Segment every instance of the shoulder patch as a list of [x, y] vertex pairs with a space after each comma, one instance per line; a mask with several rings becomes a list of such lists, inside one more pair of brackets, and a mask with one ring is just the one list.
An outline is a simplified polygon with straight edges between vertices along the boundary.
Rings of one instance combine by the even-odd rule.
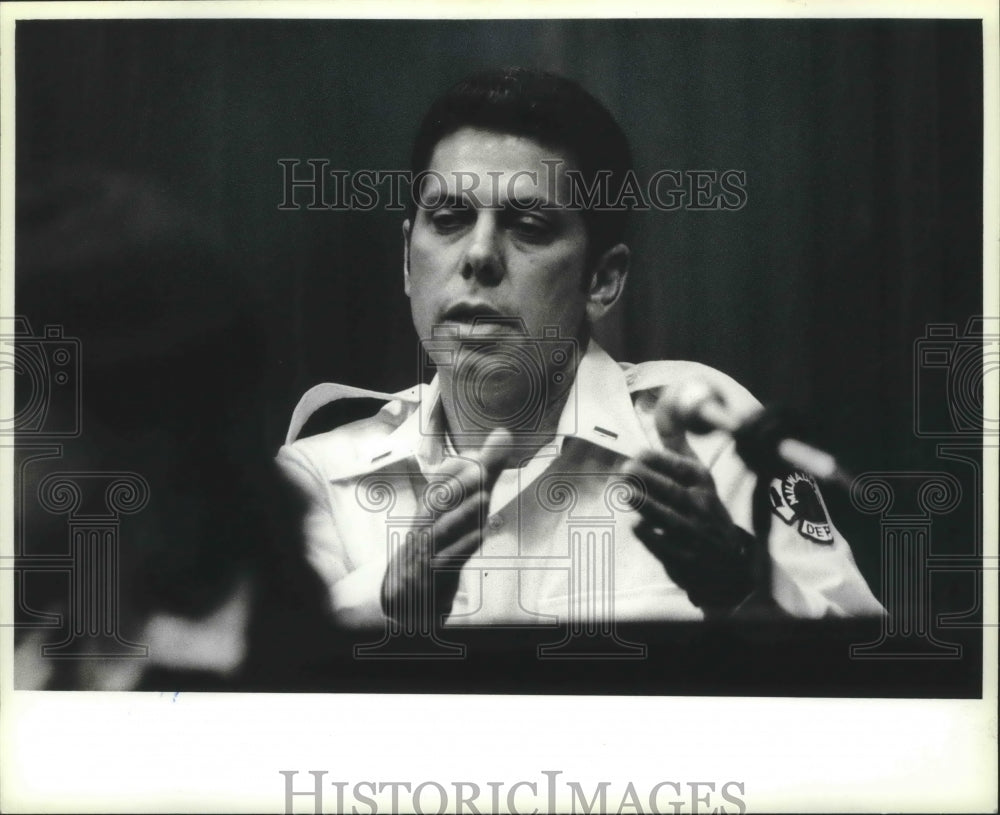
[[788, 526], [796, 526], [800, 534], [816, 543], [828, 545], [833, 543], [832, 526], [821, 501], [815, 480], [809, 475], [801, 471], [795, 470], [780, 478], [773, 479], [770, 486], [769, 494], [773, 512]]

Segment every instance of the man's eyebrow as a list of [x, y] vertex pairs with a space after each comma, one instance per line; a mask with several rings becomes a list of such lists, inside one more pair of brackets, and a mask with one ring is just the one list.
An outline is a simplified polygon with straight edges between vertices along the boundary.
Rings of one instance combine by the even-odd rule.
[[512, 195], [504, 199], [502, 206], [505, 209], [528, 210], [541, 208], [546, 202], [544, 198], [534, 194], [526, 196]]
[[[432, 194], [427, 196], [421, 195], [419, 204], [422, 208], [429, 209], [453, 209], [460, 210], [469, 208], [469, 196], [465, 194], [458, 196], [451, 192], [436, 195]], [[433, 198], [433, 206], [427, 206], [426, 198]]]
[[557, 198], [553, 203], [547, 196], [534, 193], [524, 196], [513, 195], [507, 196], [497, 205], [484, 204], [474, 190], [470, 193], [463, 190], [461, 196], [452, 191], [435, 194], [422, 195], [417, 205], [424, 209], [433, 210], [445, 209], [464, 210], [471, 208], [494, 209], [506, 212], [521, 212], [548, 211], [567, 208]]
[[547, 196], [535, 194], [525, 196], [513, 195], [502, 202], [501, 207], [504, 211], [521, 212], [548, 211], [568, 209], [563, 202], [559, 202], [558, 197], [552, 202]]

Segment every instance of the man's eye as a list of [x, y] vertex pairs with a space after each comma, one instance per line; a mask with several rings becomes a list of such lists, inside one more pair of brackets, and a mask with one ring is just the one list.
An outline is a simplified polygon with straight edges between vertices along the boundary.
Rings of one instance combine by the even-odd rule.
[[468, 210], [459, 210], [443, 208], [434, 211], [431, 216], [431, 224], [440, 232], [449, 232], [459, 229], [468, 223], [470, 219], [470, 214]]
[[552, 232], [552, 228], [548, 221], [531, 215], [518, 217], [513, 224], [514, 230], [518, 236], [528, 240], [543, 240], [549, 238]]

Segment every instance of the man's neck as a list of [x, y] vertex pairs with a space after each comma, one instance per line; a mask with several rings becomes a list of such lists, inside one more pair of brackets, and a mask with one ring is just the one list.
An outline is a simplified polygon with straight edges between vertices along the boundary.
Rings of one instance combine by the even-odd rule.
[[[573, 376], [568, 384], [546, 402], [539, 417], [527, 426], [522, 421], [517, 428], [498, 423], [493, 427], [482, 417], [482, 411], [475, 412], [466, 406], [457, 404], [457, 394], [466, 393], [461, 383], [456, 383], [451, 375], [442, 371], [440, 392], [447, 432], [456, 450], [462, 454], [473, 453], [481, 449], [493, 429], [506, 426], [511, 430], [514, 442], [524, 454], [531, 455], [554, 438], [572, 386]], [[518, 410], [497, 410], [495, 414], [519, 414]], [[469, 421], [468, 416], [477, 416], [477, 421]]]

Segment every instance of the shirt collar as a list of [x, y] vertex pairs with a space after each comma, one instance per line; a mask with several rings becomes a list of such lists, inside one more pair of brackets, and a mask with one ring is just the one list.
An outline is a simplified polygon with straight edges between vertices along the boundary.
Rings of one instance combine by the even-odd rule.
[[557, 441], [560, 451], [566, 438], [579, 439], [610, 450], [626, 457], [634, 457], [648, 446], [641, 426], [636, 416], [624, 370], [600, 346], [595, 340], [591, 339], [586, 352], [578, 367], [576, 376], [557, 428]]
[[[549, 451], [554, 444], [557, 455], [562, 451], [566, 439], [574, 439], [602, 447], [625, 457], [634, 457], [649, 445], [635, 413], [625, 372], [592, 338], [580, 363], [557, 426], [556, 436], [548, 446]], [[422, 472], [434, 471], [445, 458], [446, 442], [443, 408], [441, 404], [439, 376], [435, 376], [429, 384], [420, 386], [419, 398], [412, 411], [397, 428], [362, 451], [353, 466], [346, 466], [337, 477], [346, 478], [380, 470], [406, 459], [415, 459]]]

